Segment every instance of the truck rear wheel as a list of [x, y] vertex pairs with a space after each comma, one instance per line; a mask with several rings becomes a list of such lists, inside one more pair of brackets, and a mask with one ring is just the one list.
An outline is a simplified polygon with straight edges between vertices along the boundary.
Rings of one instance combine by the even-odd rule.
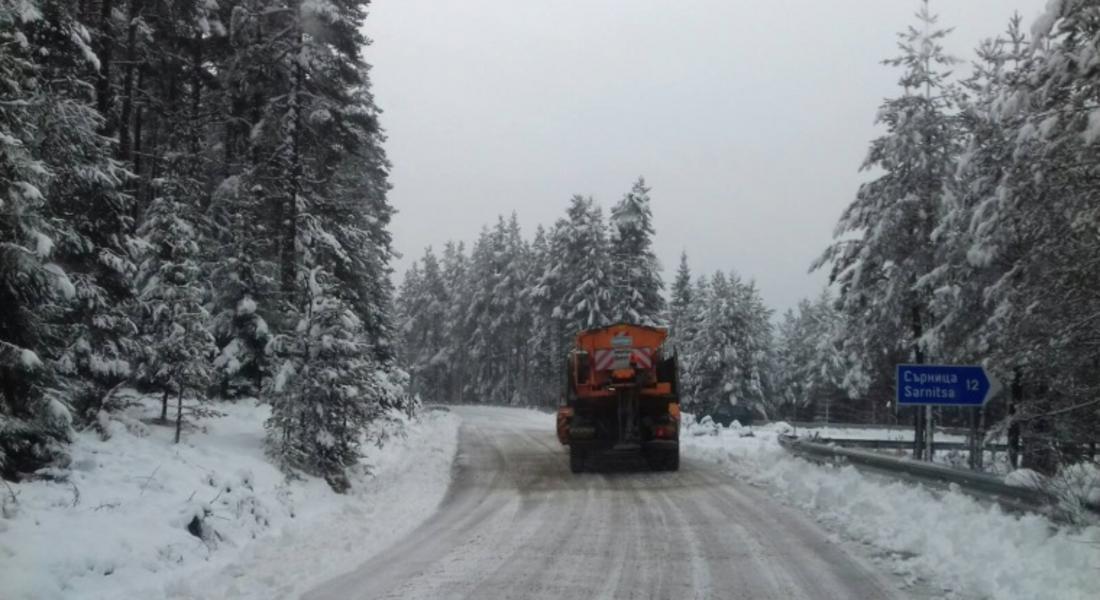
[[570, 469], [572, 473], [580, 473], [584, 471], [586, 457], [584, 451], [576, 444], [571, 444], [569, 453], [570, 455]]

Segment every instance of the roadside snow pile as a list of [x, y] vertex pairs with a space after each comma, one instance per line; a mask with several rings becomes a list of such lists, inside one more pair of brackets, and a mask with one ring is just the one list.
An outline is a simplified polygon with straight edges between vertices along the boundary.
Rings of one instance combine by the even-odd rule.
[[1090, 522], [1089, 509], [1096, 510], [1100, 507], [1100, 467], [1095, 464], [1082, 462], [1064, 468], [1056, 475], [1048, 477], [1029, 469], [1018, 469], [1010, 472], [1004, 476], [1004, 483], [1011, 486], [1037, 489], [1048, 493], [1058, 498], [1060, 509], [1077, 522]]
[[5, 599], [281, 597], [354, 566], [416, 526], [431, 514], [446, 492], [457, 441], [457, 416], [429, 412], [419, 421], [399, 420], [384, 448], [368, 447], [363, 467], [352, 473], [353, 490], [344, 496], [334, 494], [323, 480], [309, 477], [289, 480], [263, 456], [264, 422], [270, 410], [249, 400], [210, 405], [225, 416], [202, 419], [197, 428], [185, 429], [181, 445], [172, 444], [173, 427], [155, 424], [160, 405], [150, 399], [117, 418], [101, 421], [111, 435], [105, 442], [92, 431], [80, 433], [71, 447], [73, 461], [67, 470], [50, 474], [56, 481], [36, 481], [11, 486], [18, 498], [0, 516], [0, 579]]
[[960, 492], [933, 493], [919, 486], [869, 476], [849, 466], [837, 468], [817, 465], [791, 456], [777, 444], [778, 434], [790, 428], [785, 423], [753, 428], [754, 437], [745, 437], [746, 430], [735, 427], [713, 436], [690, 435], [699, 425], [689, 424], [683, 440], [685, 456], [723, 465], [735, 476], [765, 487], [816, 517], [828, 530], [877, 548], [890, 568], [914, 582], [921, 579], [941, 587], [946, 596], [989, 598], [1001, 600], [1048, 598], [1091, 600], [1096, 597], [1097, 574], [1100, 569], [1100, 527], [1072, 530], [1055, 527], [1048, 519], [1035, 515], [1020, 516], [1004, 513], [998, 506], [985, 506]]

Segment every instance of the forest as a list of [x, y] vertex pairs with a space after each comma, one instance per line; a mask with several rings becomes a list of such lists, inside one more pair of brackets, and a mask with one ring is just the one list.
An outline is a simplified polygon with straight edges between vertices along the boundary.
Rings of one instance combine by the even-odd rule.
[[468, 253], [463, 243], [447, 243], [440, 257], [430, 248], [406, 275], [398, 297], [401, 357], [417, 394], [440, 401], [554, 405], [560, 393], [563, 354], [573, 331], [620, 320], [666, 325], [681, 362], [685, 408], [705, 413], [721, 402], [747, 404], [762, 417], [884, 423], [912, 423], [914, 414], [893, 408], [895, 367], [899, 363], [981, 364], [1004, 384], [1004, 391], [978, 414], [958, 409], [937, 409], [936, 423], [975, 426], [985, 435], [1007, 436], [1015, 449], [1011, 460], [1045, 473], [1094, 451], [1100, 426], [1100, 211], [1095, 143], [1100, 137], [1100, 106], [1097, 102], [1100, 27], [1088, 2], [1054, 3], [1029, 31], [1018, 14], [1007, 19], [1003, 34], [980, 42], [968, 63], [945, 53], [942, 42], [949, 34], [924, 2], [913, 25], [898, 34], [898, 54], [882, 62], [899, 75], [897, 96], [884, 99], [875, 118], [882, 135], [872, 140], [862, 167], [868, 177], [837, 222], [834, 240], [809, 267], [829, 274], [827, 289], [781, 315], [773, 315], [752, 280], [731, 271], [693, 278], [685, 256], [670, 287], [665, 285], [651, 247], [655, 229], [643, 179], [613, 207], [606, 224], [601, 208], [590, 198], [574, 196], [563, 218], [524, 241], [515, 217], [484, 229]]
[[177, 442], [181, 421], [203, 412], [206, 399], [257, 395], [273, 407], [267, 426], [271, 454], [282, 464], [323, 475], [337, 491], [346, 487], [344, 468], [356, 460], [364, 427], [393, 409], [412, 408], [391, 342], [389, 163], [363, 51], [369, 42], [361, 32], [367, 2], [351, 0], [0, 0], [0, 249], [0, 469], [7, 480], [63, 460], [73, 429], [101, 427], [123, 402], [114, 391], [129, 385], [162, 398], [161, 421], [175, 421]]
[[660, 267], [652, 248], [654, 230], [650, 192], [643, 177], [638, 179], [605, 219], [602, 207], [592, 197], [572, 196], [565, 215], [548, 229], [539, 225], [530, 243], [523, 238], [516, 215], [485, 227], [468, 253], [463, 243], [448, 243], [439, 257], [430, 247], [406, 274], [397, 300], [402, 362], [409, 368], [413, 393], [442, 402], [479, 402], [556, 407], [564, 386], [565, 357], [577, 331], [621, 321], [671, 327], [669, 345], [679, 350], [685, 389], [695, 401], [688, 406], [706, 410], [723, 398], [750, 406], [764, 406], [770, 394], [771, 311], [766, 308], [756, 286], [735, 274], [719, 272], [693, 280], [684, 255], [666, 302]]

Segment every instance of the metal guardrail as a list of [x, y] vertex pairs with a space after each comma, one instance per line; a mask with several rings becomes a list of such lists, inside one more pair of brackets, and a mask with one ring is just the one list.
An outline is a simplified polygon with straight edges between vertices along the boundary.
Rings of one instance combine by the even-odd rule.
[[[878, 424], [811, 421], [807, 422], [801, 421], [787, 422], [796, 429], [820, 429], [824, 428], [839, 429], [863, 429], [880, 430], [913, 431], [913, 426], [904, 424]], [[945, 427], [937, 425], [933, 428], [936, 434], [959, 435], [968, 435], [969, 429], [962, 427]]]
[[[855, 448], [912, 450], [913, 440], [890, 440], [874, 439], [822, 437], [811, 437], [808, 441], [824, 444]], [[970, 450], [970, 445], [966, 442], [948, 442], [934, 441], [935, 450]], [[982, 449], [987, 450], [1001, 452], [1007, 451], [1007, 444], [983, 444]]]
[[900, 475], [945, 488], [957, 485], [959, 490], [979, 498], [992, 500], [1006, 508], [1021, 511], [1031, 511], [1052, 514], [1057, 504], [1056, 498], [1040, 490], [1006, 485], [999, 476], [956, 469], [940, 465], [900, 458], [853, 448], [846, 448], [815, 441], [809, 441], [788, 435], [780, 435], [779, 444], [789, 451], [809, 459], [821, 462], [842, 460], [861, 468], [867, 468], [896, 477]]

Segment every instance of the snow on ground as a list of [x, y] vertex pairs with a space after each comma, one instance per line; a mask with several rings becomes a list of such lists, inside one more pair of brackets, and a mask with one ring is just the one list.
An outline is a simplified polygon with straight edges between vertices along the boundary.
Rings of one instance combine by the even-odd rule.
[[[225, 416], [206, 418], [184, 431], [182, 444], [172, 444], [173, 428], [154, 424], [160, 406], [150, 400], [107, 422], [112, 437], [104, 442], [92, 431], [79, 433], [71, 449], [73, 461], [66, 482], [35, 481], [12, 486], [19, 503], [9, 503], [0, 519], [0, 577], [3, 599], [196, 598], [279, 598], [297, 594], [318, 581], [349, 570], [411, 531], [434, 511], [446, 492], [457, 444], [458, 417], [446, 412], [425, 411], [419, 420], [399, 420], [384, 447], [366, 447], [362, 467], [352, 472], [353, 490], [346, 495], [335, 495], [322, 480], [310, 477], [288, 480], [263, 454], [263, 424], [269, 409], [250, 400], [211, 405]], [[202, 514], [203, 540], [188, 530]]]
[[870, 545], [888, 568], [914, 582], [921, 581], [940, 587], [946, 597], [1007, 600], [1045, 598], [1094, 600], [1100, 575], [1100, 528], [1094, 526], [1081, 529], [1058, 528], [1043, 516], [1006, 514], [998, 506], [987, 506], [959, 492], [934, 493], [911, 483], [889, 482], [863, 474], [851, 466], [839, 467], [820, 466], [790, 455], [777, 444], [777, 435], [790, 427], [777, 423], [755, 428], [751, 437], [735, 425], [729, 429], [689, 423], [682, 437], [684, 455], [721, 465], [735, 476], [770, 490], [773, 494], [813, 515], [824, 527], [847, 539]]

